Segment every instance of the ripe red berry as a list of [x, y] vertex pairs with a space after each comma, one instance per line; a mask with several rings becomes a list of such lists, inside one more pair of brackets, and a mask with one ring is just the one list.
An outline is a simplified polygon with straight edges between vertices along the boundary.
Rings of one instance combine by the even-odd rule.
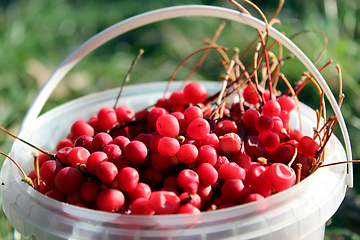
[[137, 140], [134, 140], [127, 144], [124, 150], [124, 153], [127, 158], [132, 162], [138, 162], [144, 160], [148, 153], [147, 148], [145, 144]]
[[101, 185], [98, 181], [94, 180], [93, 180], [83, 183], [80, 189], [80, 194], [82, 199], [88, 202], [94, 202], [96, 199], [101, 190]]
[[138, 171], [134, 168], [130, 167], [125, 167], [118, 172], [116, 179], [118, 186], [121, 190], [129, 192], [134, 190], [137, 186], [139, 182], [139, 175]]
[[305, 155], [309, 157], [309, 158], [313, 158], [315, 156], [316, 152], [319, 148], [319, 144], [312, 138], [308, 136], [304, 136], [299, 140], [298, 147], [300, 152]]
[[75, 121], [71, 127], [70, 132], [70, 136], [73, 141], [74, 141], [79, 137], [83, 135], [86, 135], [92, 137], [94, 134], [94, 129], [87, 123], [85, 121], [80, 119], [80, 120]]
[[97, 115], [98, 121], [101, 128], [105, 130], [109, 130], [116, 126], [118, 122], [117, 122], [115, 110], [109, 107], [105, 107], [101, 109], [100, 109]]
[[239, 179], [231, 179], [227, 181], [226, 181], [223, 186], [221, 190], [221, 197], [227, 202], [238, 203], [238, 204], [242, 203], [246, 196], [250, 194], [251, 192], [250, 188], [249, 187], [243, 180]]
[[117, 120], [120, 125], [124, 125], [128, 123], [134, 118], [135, 114], [134, 110], [130, 107], [126, 105], [122, 105], [122, 106], [117, 107], [115, 111]]
[[202, 84], [199, 82], [191, 82], [186, 85], [183, 90], [185, 98], [191, 103], [194, 105], [201, 103], [205, 101], [207, 97], [207, 91], [203, 84]]
[[178, 174], [177, 179], [177, 184], [178, 188], [182, 191], [186, 191], [190, 193], [191, 194], [193, 194], [197, 192], [199, 184], [199, 178], [198, 174], [194, 171], [190, 169], [184, 169]]
[[75, 147], [69, 151], [67, 158], [67, 162], [70, 166], [74, 167], [78, 164], [86, 164], [87, 160], [90, 155], [90, 152], [86, 149], [82, 147]]
[[111, 188], [108, 188], [103, 190], [97, 195], [96, 202], [96, 206], [97, 206], [99, 210], [109, 212], [117, 212], [123, 205], [125, 201], [125, 198], [122, 192], [119, 190]]
[[199, 118], [203, 118], [203, 113], [201, 109], [199, 107], [195, 106], [191, 106], [186, 109], [185, 109], [184, 113], [184, 117], [189, 125], [194, 119]]
[[256, 91], [257, 91], [255, 86], [254, 84], [249, 84], [244, 90], [243, 92], [243, 96], [245, 101], [250, 104], [256, 104], [260, 102], [260, 100]]
[[187, 163], [193, 163], [196, 161], [198, 154], [198, 150], [196, 146], [192, 144], [184, 144], [182, 145], [181, 145], [179, 150], [176, 155], [178, 159], [182, 162]]
[[78, 169], [71, 167], [66, 167], [64, 168], [63, 168], [56, 174], [55, 179], [55, 185], [58, 190], [62, 193], [64, 194], [68, 194], [73, 193], [79, 191], [80, 188], [84, 181], [84, 178], [82, 174]]
[[213, 184], [217, 181], [218, 177], [218, 173], [214, 167], [211, 164], [207, 163], [200, 163], [196, 169], [196, 173], [198, 174], [200, 183], [206, 186], [209, 186]]
[[281, 163], [272, 163], [266, 173], [266, 179], [268, 183], [274, 190], [278, 192], [283, 191], [289, 188], [294, 185], [296, 180], [296, 176], [294, 170], [286, 165]]
[[158, 147], [158, 151], [161, 155], [168, 156], [175, 156], [179, 150], [180, 149], [180, 145], [177, 139], [168, 137], [164, 137], [160, 139], [159, 138]]
[[168, 114], [164, 114], [157, 119], [156, 124], [156, 128], [159, 134], [166, 137], [171, 137], [175, 138], [178, 136], [180, 128], [178, 120], [172, 115]]
[[275, 100], [268, 100], [264, 105], [262, 109], [262, 113], [265, 115], [272, 117], [275, 116], [279, 116], [281, 109], [281, 107], [279, 103]]
[[41, 180], [45, 183], [48, 188], [53, 189], [55, 188], [55, 177], [58, 172], [63, 168], [61, 163], [57, 161], [53, 160], [47, 160], [40, 168], [40, 176]]
[[151, 216], [155, 214], [155, 211], [151, 208], [149, 200], [144, 198], [137, 198], [130, 204], [131, 215], [144, 215]]
[[210, 133], [210, 125], [208, 121], [203, 118], [196, 118], [188, 125], [187, 132], [191, 138], [198, 140], [202, 139], [204, 137], [208, 134]]
[[218, 122], [215, 127], [215, 131], [216, 135], [221, 136], [227, 133], [238, 133], [238, 128], [235, 122], [231, 120], [223, 120], [219, 122]]
[[242, 142], [239, 136], [235, 133], [228, 133], [218, 138], [219, 139], [221, 148], [221, 151], [226, 155], [234, 155], [240, 152], [240, 151], [242, 147]]
[[160, 215], [167, 214], [172, 214], [176, 212], [180, 206], [180, 200], [178, 196], [173, 192], [167, 191], [155, 191], [157, 192], [152, 192], [152, 193], [149, 199], [150, 206], [155, 212], [155, 213]]
[[296, 107], [296, 103], [294, 99], [292, 97], [288, 96], [282, 96], [278, 98], [277, 101], [280, 105], [282, 110], [288, 111], [289, 112], [295, 108]]
[[111, 162], [107, 161], [102, 161], [97, 167], [95, 171], [95, 174], [96, 176], [102, 183], [107, 185], [112, 183], [118, 174], [118, 170], [116, 166], [116, 165]]

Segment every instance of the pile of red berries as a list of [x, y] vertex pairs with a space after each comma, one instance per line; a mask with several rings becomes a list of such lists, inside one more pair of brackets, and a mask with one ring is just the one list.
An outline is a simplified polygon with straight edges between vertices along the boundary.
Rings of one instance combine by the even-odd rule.
[[[289, 96], [272, 96], [265, 90], [261, 97], [252, 85], [246, 86], [243, 90], [242, 100], [219, 108], [209, 96], [205, 87], [199, 82], [190, 82], [181, 90], [173, 92], [169, 98], [160, 98], [154, 106], [135, 113], [129, 106], [120, 106], [115, 109], [105, 107], [87, 121], [81, 119], [74, 122], [67, 137], [58, 142], [54, 160], [42, 153], [38, 156], [39, 166], [39, 191], [47, 196], [73, 205], [110, 212], [141, 215], [195, 213], [230, 207], [263, 199], [271, 195], [289, 188], [307, 176], [311, 167], [311, 159], [315, 157], [320, 146], [313, 139], [290, 127], [290, 113], [296, 106], [295, 100]], [[36, 175], [33, 170], [29, 176], [35, 181]]]

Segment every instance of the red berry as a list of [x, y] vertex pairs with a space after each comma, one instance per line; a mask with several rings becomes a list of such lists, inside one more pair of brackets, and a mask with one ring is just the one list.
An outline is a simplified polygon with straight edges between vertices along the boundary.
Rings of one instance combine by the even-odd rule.
[[109, 130], [116, 126], [118, 122], [117, 121], [115, 110], [109, 107], [105, 107], [101, 109], [100, 110], [97, 115], [98, 121], [101, 128], [105, 130]]
[[191, 103], [194, 105], [201, 103], [205, 101], [207, 97], [207, 91], [203, 84], [202, 84], [199, 82], [191, 82], [186, 85], [183, 90], [185, 98]]
[[99, 210], [109, 212], [116, 212], [124, 205], [125, 199], [125, 198], [122, 192], [116, 189], [110, 188], [102, 190], [97, 196], [96, 201], [96, 206], [97, 206]]
[[76, 192], [79, 190], [84, 181], [84, 178], [82, 174], [78, 169], [71, 167], [65, 167], [60, 170], [56, 175], [55, 180], [55, 185], [58, 190], [62, 193], [64, 194], [68, 194]]
[[178, 196], [173, 192], [167, 191], [157, 191], [152, 193], [149, 199], [150, 206], [155, 212], [155, 213], [160, 215], [167, 214], [172, 214], [176, 212], [180, 206], [180, 200]]
[[228, 133], [218, 138], [219, 139], [221, 148], [221, 151], [226, 155], [234, 155], [240, 152], [240, 151], [242, 147], [242, 142], [239, 136], [235, 133]]
[[164, 114], [157, 119], [156, 124], [156, 128], [159, 134], [166, 137], [171, 137], [175, 138], [178, 136], [180, 128], [178, 120], [173, 116], [169, 114]]
[[202, 118], [199, 118], [195, 119], [188, 125], [187, 132], [191, 138], [198, 140], [202, 139], [204, 137], [209, 133], [210, 133], [210, 125], [207, 120], [206, 120]]
[[126, 105], [121, 106], [117, 107], [115, 111], [117, 120], [120, 125], [124, 125], [128, 123], [133, 119], [135, 115], [134, 110], [130, 107]]

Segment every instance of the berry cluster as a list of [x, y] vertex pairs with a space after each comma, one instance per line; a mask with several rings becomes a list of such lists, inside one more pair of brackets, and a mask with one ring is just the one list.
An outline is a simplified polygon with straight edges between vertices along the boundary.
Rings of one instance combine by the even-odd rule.
[[267, 91], [258, 92], [251, 83], [243, 88], [241, 100], [225, 105], [216, 104], [213, 96], [209, 96], [203, 84], [199, 82], [190, 82], [181, 90], [175, 91], [167, 98], [160, 98], [154, 106], [135, 113], [129, 106], [120, 106], [114, 109], [105, 107], [87, 121], [81, 120], [74, 122], [67, 137], [59, 141], [53, 159], [43, 152], [38, 156], [39, 174], [34, 170], [29, 175], [38, 186], [39, 191], [47, 196], [73, 205], [110, 212], [141, 215], [196, 213], [229, 207], [260, 200], [278, 192], [286, 190], [307, 176], [312, 166], [311, 160], [318, 157], [319, 144], [313, 139], [290, 127], [290, 113], [297, 105], [292, 97], [283, 95], [276, 97]]

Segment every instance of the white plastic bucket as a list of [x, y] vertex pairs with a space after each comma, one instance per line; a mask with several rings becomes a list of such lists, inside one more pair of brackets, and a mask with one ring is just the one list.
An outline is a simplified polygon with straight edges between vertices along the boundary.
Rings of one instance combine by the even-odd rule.
[[[81, 208], [53, 200], [41, 194], [23, 183], [19, 172], [8, 159], [4, 162], [1, 172], [1, 189], [4, 212], [12, 225], [24, 236], [32, 235], [38, 239], [188, 239], [324, 239], [325, 222], [336, 212], [344, 197], [347, 186], [352, 186], [352, 164], [346, 164], [322, 168], [300, 183], [285, 191], [269, 197], [262, 201], [225, 209], [193, 215], [145, 216], [126, 216]], [[193, 6], [189, 5], [162, 9], [142, 14], [119, 23], [96, 35], [80, 47], [61, 63], [39, 93], [24, 119], [19, 136], [24, 139], [44, 149], [55, 149], [56, 143], [67, 134], [72, 123], [78, 119], [86, 119], [95, 114], [102, 106], [112, 106], [118, 93], [118, 89], [109, 90], [93, 94], [71, 101], [53, 109], [38, 117], [38, 115], [49, 96], [58, 83], [74, 65], [95, 48], [115, 37], [127, 31], [146, 24], [170, 18], [193, 15], [210, 16], [230, 19], [261, 29], [266, 29], [263, 22], [230, 9], [208, 6]], [[351, 160], [351, 146], [344, 121], [334, 98], [325, 81], [311, 62], [295, 45], [275, 29], [270, 28], [269, 35], [279, 41], [298, 57], [311, 72], [325, 91], [328, 99], [339, 119], [347, 151], [347, 156], [339, 140], [334, 135], [326, 149], [326, 163]], [[125, 88], [119, 104], [127, 104], [137, 110], [147, 106], [163, 96], [166, 82], [129, 86]], [[33, 149], [16, 140], [10, 154], [26, 171], [31, 171], [33, 164], [31, 153]], [[301, 103], [302, 120], [308, 134], [312, 134], [312, 128], [315, 124], [315, 112]], [[220, 84], [213, 82], [205, 82], [209, 92], [217, 92], [220, 88]], [[170, 91], [178, 89], [180, 83], [175, 82], [170, 85]], [[292, 122], [296, 128], [296, 116], [292, 116]]]

